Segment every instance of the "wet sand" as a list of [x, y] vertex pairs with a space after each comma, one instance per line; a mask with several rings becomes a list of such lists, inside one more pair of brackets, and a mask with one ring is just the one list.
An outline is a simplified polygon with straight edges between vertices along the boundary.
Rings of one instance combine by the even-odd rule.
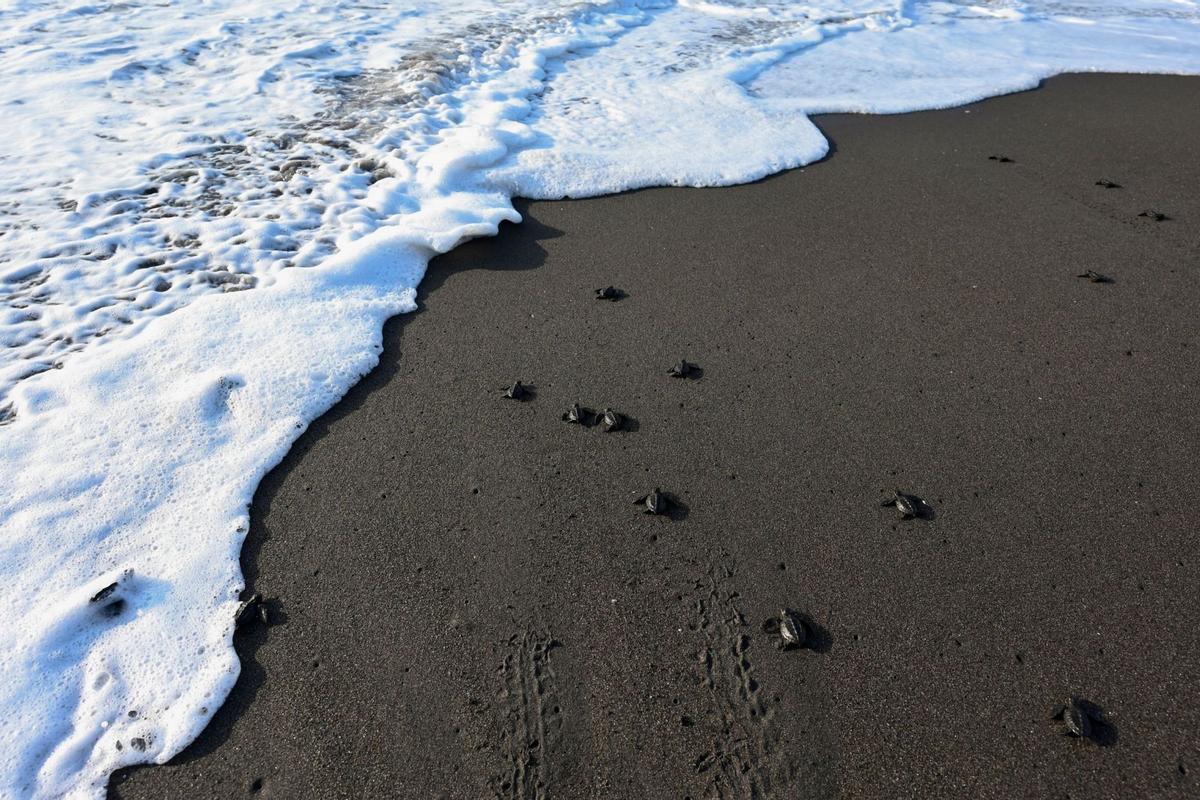
[[[888, 117], [830, 116], [817, 120], [838, 148], [825, 162], [747, 186], [713, 190], [659, 189], [585, 201], [522, 204], [527, 221], [435, 260], [420, 293], [421, 312], [388, 323], [382, 364], [311, 430], [258, 490], [243, 565], [251, 588], [270, 598], [275, 624], [238, 635], [244, 675], [209, 729], [169, 766], [130, 770], [113, 779], [113, 798], [826, 798], [1194, 797], [1200, 790], [1200, 551], [1195, 459], [1200, 437], [1200, 157], [1200, 79], [1069, 75], [1033, 91], [952, 110]], [[1100, 704], [1111, 719], [1104, 743], [1068, 738], [1051, 715], [1069, 694]], [[761, 623], [783, 605], [809, 615], [815, 646], [781, 653]], [[637, 430], [607, 434], [560, 421], [572, 402], [631, 415]], [[880, 503], [895, 486], [928, 499], [935, 518], [902, 522]], [[633, 500], [658, 485], [682, 502], [677, 520], [641, 515]], [[519, 377], [537, 390], [525, 404], [502, 399], [501, 387]], [[682, 357], [704, 368], [700, 380], [672, 380], [665, 371]], [[596, 302], [592, 291], [612, 283], [629, 294], [618, 303]], [[1075, 277], [1090, 268], [1115, 280], [1099, 285]], [[1136, 215], [1149, 207], [1172, 217], [1158, 224]]]

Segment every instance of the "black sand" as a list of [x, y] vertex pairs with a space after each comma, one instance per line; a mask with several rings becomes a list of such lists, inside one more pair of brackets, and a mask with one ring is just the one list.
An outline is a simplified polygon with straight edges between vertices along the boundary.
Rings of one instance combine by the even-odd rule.
[[[1052, 80], [1041, 89], [954, 110], [890, 117], [833, 116], [817, 120], [839, 148], [826, 162], [749, 186], [718, 190], [653, 190], [594, 200], [523, 205], [528, 221], [436, 260], [422, 289], [421, 312], [389, 323], [382, 365], [310, 431], [259, 490], [243, 564], [251, 587], [273, 599], [279, 624], [238, 636], [244, 676], [208, 731], [171, 765], [118, 775], [111, 794], [120, 798], [392, 798], [1195, 797], [1200, 790], [1200, 517], [1195, 460], [1200, 437], [1200, 157], [1200, 79], [1079, 75]], [[1113, 721], [1105, 743], [1067, 738], [1050, 715], [1072, 693], [1100, 704]], [[824, 633], [816, 649], [779, 653], [760, 624], [783, 604], [808, 614]], [[559, 420], [573, 402], [632, 414], [637, 431], [607, 434]], [[903, 523], [879, 503], [897, 485], [930, 500], [937, 518]], [[632, 500], [659, 484], [687, 504], [684, 520], [643, 517]], [[681, 356], [704, 367], [701, 381], [672, 380], [664, 373]], [[500, 388], [517, 377], [537, 387], [533, 402], [504, 401]], [[612, 283], [630, 294], [617, 304], [593, 301], [592, 291]], [[1074, 277], [1089, 268], [1114, 278], [1104, 286]], [[1159, 224], [1136, 217], [1148, 207], [1173, 217]]]

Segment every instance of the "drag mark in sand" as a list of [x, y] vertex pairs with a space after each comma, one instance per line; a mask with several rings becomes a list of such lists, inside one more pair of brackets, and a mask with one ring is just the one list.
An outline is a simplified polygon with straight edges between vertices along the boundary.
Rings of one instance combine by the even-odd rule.
[[545, 800], [549, 781], [549, 762], [560, 736], [563, 716], [555, 684], [556, 677], [551, 661], [552, 650], [561, 645], [546, 632], [524, 632], [509, 639], [509, 650], [499, 671], [504, 682], [500, 695], [501, 707], [506, 708], [502, 741], [502, 748], [505, 762], [502, 773], [496, 781], [496, 796], [508, 800]]
[[[789, 795], [798, 773], [797, 765], [782, 745], [779, 732], [773, 724], [774, 710], [764, 698], [750, 658], [751, 642], [749, 626], [737, 603], [740, 595], [728, 585], [735, 572], [731, 567], [717, 566], [707, 576], [707, 594], [696, 601], [696, 628], [704, 638], [699, 657], [702, 684], [708, 691], [712, 704], [705, 721], [715, 729], [712, 749], [697, 758], [696, 771], [705, 778], [704, 797], [708, 800], [765, 800]], [[697, 581], [697, 589], [704, 589], [705, 583]]]

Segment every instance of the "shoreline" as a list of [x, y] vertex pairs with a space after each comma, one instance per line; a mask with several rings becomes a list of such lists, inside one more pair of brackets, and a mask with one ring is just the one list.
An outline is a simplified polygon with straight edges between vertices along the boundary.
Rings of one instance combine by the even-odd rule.
[[[1197, 687], [1169, 684], [1197, 671], [1197, 550], [1189, 473], [1196, 440], [1196, 351], [1197, 163], [1186, 142], [1200, 115], [1200, 78], [1077, 74], [958, 109], [878, 117], [839, 115], [814, 119], [834, 145], [823, 162], [741, 187], [649, 190], [593, 199], [519, 204], [526, 221], [434, 260], [419, 290], [419, 312], [388, 321], [381, 365], [313, 426], [258, 488], [242, 562], [248, 588], [270, 597], [278, 624], [237, 636], [243, 676], [207, 731], [168, 767], [131, 769], [114, 778], [111, 797], [603, 796], [787, 796], [801, 786], [806, 796], [1023, 796], [1086, 786], [1094, 796], [1184, 796], [1195, 790]], [[1118, 745], [1101, 748], [1062, 738], [1048, 716], [1068, 692], [1093, 698], [1117, 719]], [[759, 624], [782, 604], [806, 612], [828, 639], [824, 652], [775, 653]], [[572, 402], [615, 407], [636, 420], [637, 430], [612, 436], [562, 425], [557, 416]], [[682, 497], [689, 514], [675, 523], [639, 517], [631, 499], [658, 484]], [[895, 483], [933, 503], [935, 520], [898, 524], [878, 503]], [[507, 404], [498, 389], [517, 377], [537, 387], [532, 403]], [[700, 381], [670, 381], [663, 372], [682, 356], [705, 368]], [[612, 283], [630, 294], [618, 304], [595, 303], [591, 290]], [[1108, 287], [1075, 279], [1086, 268], [1114, 276]], [[1174, 217], [1157, 226], [1135, 215], [1154, 206]]]

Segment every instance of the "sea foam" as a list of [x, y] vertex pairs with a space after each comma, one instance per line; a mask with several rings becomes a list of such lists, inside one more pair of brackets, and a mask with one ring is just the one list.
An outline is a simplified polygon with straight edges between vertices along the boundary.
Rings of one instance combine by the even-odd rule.
[[578, 197], [650, 185], [726, 186], [822, 158], [829, 146], [808, 115], [828, 111], [896, 112], [948, 106], [1028, 87], [1066, 70], [1200, 73], [1200, 6], [1189, 0], [1134, 0], [1119, 7], [1077, 3], [713, 0], [642, 2], [356, 2], [349, 0], [58, 2], [11, 0], [0, 9], [0, 107], [4, 112], [0, 184], [0, 547], [0, 798], [103, 797], [109, 773], [126, 764], [166, 761], [200, 733], [239, 674], [231, 638], [242, 578], [237, 562], [255, 486], [302, 432], [378, 362], [383, 320], [415, 308], [415, 290], [431, 256], [518, 219], [511, 197]]

